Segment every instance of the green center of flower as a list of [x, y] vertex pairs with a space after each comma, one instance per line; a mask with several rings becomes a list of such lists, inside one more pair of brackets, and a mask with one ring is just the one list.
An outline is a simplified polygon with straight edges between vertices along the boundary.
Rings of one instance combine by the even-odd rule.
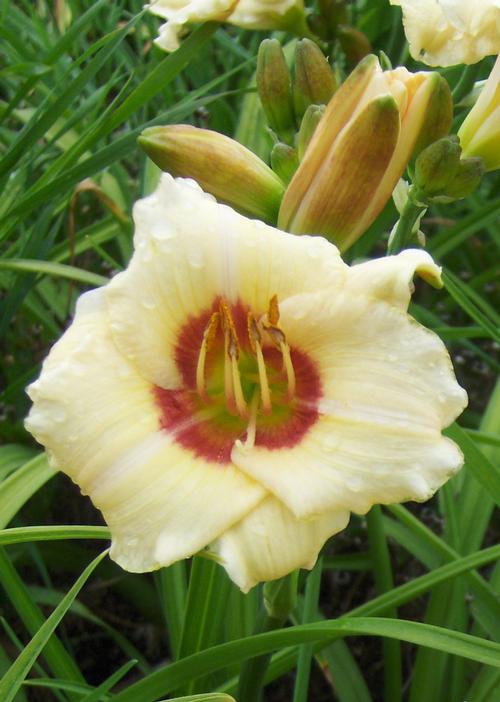
[[[196, 388], [199, 396], [206, 405], [223, 403], [228, 414], [239, 417], [248, 422], [247, 441], [254, 443], [258, 413], [269, 416], [273, 414], [275, 419], [288, 413], [282, 409], [295, 398], [296, 378], [289, 347], [285, 335], [279, 326], [279, 308], [276, 295], [270, 301], [267, 315], [261, 320], [257, 320], [249, 310], [247, 314], [246, 334], [244, 340], [238, 337], [231, 309], [224, 299], [220, 301], [218, 310], [213, 312], [204, 330], [196, 367]], [[263, 346], [265, 341], [271, 342], [272, 346], [280, 354], [280, 367], [276, 367], [276, 354], [267, 354], [267, 364], [264, 355]], [[212, 363], [208, 363], [209, 357], [215, 346], [219, 346], [219, 353], [213, 354]]]
[[248, 447], [259, 446], [271, 449], [289, 448], [297, 444], [318, 418], [318, 403], [321, 396], [321, 382], [316, 366], [308, 354], [288, 343], [285, 333], [279, 324], [278, 298], [272, 297], [266, 313], [256, 313], [240, 301], [231, 304], [219, 297], [208, 309], [188, 319], [180, 331], [176, 346], [175, 359], [181, 378], [181, 387], [170, 390], [155, 386], [154, 393], [160, 412], [160, 426], [169, 432], [175, 441], [203, 459], [221, 464], [230, 464], [232, 450], [236, 441], [242, 441]]

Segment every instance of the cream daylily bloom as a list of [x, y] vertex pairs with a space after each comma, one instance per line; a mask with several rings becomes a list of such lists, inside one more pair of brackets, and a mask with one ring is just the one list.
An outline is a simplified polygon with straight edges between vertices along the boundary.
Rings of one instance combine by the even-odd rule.
[[460, 128], [458, 134], [463, 151], [463, 157], [482, 157], [487, 171], [500, 169], [500, 56], [499, 56], [474, 106], [469, 113]]
[[324, 541], [347, 525], [350, 511], [365, 513], [373, 504], [426, 499], [463, 464], [459, 448], [440, 433], [466, 406], [467, 396], [457, 383], [447, 351], [438, 337], [415, 322], [407, 313], [414, 272], [438, 285], [440, 270], [426, 252], [414, 250], [348, 268], [335, 246], [320, 237], [295, 236], [246, 218], [204, 193], [194, 182], [164, 175], [156, 192], [135, 204], [135, 251], [128, 268], [104, 287], [81, 296], [73, 323], [51, 351], [29, 393], [34, 403], [25, 425], [47, 449], [54, 464], [69, 475], [102, 512], [112, 534], [111, 557], [127, 570], [143, 572], [173, 563], [208, 547], [217, 553], [230, 576], [244, 592], [260, 581], [278, 578], [298, 567], [311, 568]]
[[147, 5], [148, 9], [153, 13], [167, 20], [160, 28], [160, 33], [155, 42], [158, 46], [167, 51], [175, 51], [179, 46], [179, 38], [185, 24], [208, 21], [210, 20], [229, 23], [247, 29], [274, 29], [291, 30], [305, 28], [305, 20], [303, 0], [157, 0]]
[[392, 5], [402, 6], [405, 31], [413, 58], [432, 66], [449, 66], [462, 63], [469, 64], [475, 63], [488, 55], [500, 53], [500, 0], [389, 0]]

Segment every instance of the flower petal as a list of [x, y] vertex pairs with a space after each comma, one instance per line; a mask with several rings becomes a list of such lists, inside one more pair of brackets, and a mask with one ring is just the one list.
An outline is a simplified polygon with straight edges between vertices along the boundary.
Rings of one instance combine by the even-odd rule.
[[297, 517], [317, 515], [329, 509], [349, 509], [364, 513], [374, 502], [387, 503], [412, 499], [425, 500], [462, 464], [462, 456], [455, 444], [440, 436], [441, 429], [451, 423], [466, 405], [467, 395], [456, 382], [447, 352], [440, 339], [393, 306], [347, 289], [343, 294], [328, 297], [323, 293], [302, 295], [285, 301], [281, 307], [281, 322], [291, 344], [304, 350], [318, 365], [324, 394], [319, 407], [321, 416], [299, 445], [290, 450], [269, 451], [261, 447], [250, 448], [237, 444], [232, 453], [232, 461], [250, 476], [259, 481], [290, 508]]
[[164, 173], [159, 187], [154, 194], [136, 204], [133, 215], [136, 222], [135, 252], [128, 269], [115, 277], [107, 287], [106, 293], [113, 337], [118, 347], [126, 357], [134, 361], [148, 379], [165, 389], [179, 386], [180, 379], [175, 360], [175, 347], [180, 328], [187, 320], [210, 308], [217, 297], [223, 297], [230, 303], [241, 299], [258, 315], [267, 311], [270, 298], [276, 294], [280, 301], [295, 293], [340, 285], [348, 267], [341, 261], [337, 248], [320, 237], [298, 237], [279, 231], [260, 222], [245, 218], [201, 191], [193, 181], [177, 179]]
[[223, 467], [197, 458], [189, 451], [174, 443], [173, 436], [160, 428], [160, 412], [155, 403], [152, 386], [120, 354], [111, 340], [102, 289], [85, 294], [79, 301], [74, 322], [52, 351], [44, 364], [41, 376], [28, 390], [34, 404], [26, 423], [27, 427], [48, 449], [56, 466], [65, 471], [102, 512], [112, 532], [111, 556], [127, 569], [133, 571], [147, 571], [191, 555], [205, 546], [241, 518], [263, 498], [265, 490], [232, 466]]
[[259, 582], [280, 578], [296, 568], [311, 569], [314, 565], [321, 547], [329, 537], [345, 528], [349, 520], [349, 513], [344, 510], [325, 514], [313, 519], [299, 520], [278, 500], [270, 495], [239, 522], [221, 536], [213, 546], [214, 550], [220, 555], [223, 564], [232, 580], [245, 592]]
[[40, 377], [28, 387], [28, 393], [34, 404], [26, 421], [26, 427], [48, 450], [57, 466], [64, 469], [73, 480], [85, 486], [121, 454], [158, 429], [158, 412], [155, 407], [151, 387], [117, 351], [109, 335], [109, 323], [106, 313], [103, 288], [83, 294], [78, 302], [73, 323], [53, 348], [44, 363]]
[[150, 11], [168, 21], [160, 27], [160, 35], [154, 42], [165, 51], [171, 52], [180, 47], [179, 37], [185, 24], [207, 21], [208, 20], [223, 21], [230, 15], [236, 0], [156, 0], [147, 6]]
[[497, 54], [500, 50], [500, 9], [497, 0], [478, 0], [474, 2], [459, 0], [390, 0], [392, 5], [402, 6], [405, 31], [413, 58], [433, 66], [449, 66], [461, 63], [472, 64], [491, 54]]
[[373, 296], [405, 311], [408, 307], [413, 287], [412, 280], [416, 273], [434, 287], [442, 287], [441, 274], [441, 269], [427, 252], [417, 249], [408, 249], [395, 256], [390, 256], [365, 262], [351, 267], [346, 280], [345, 289], [353, 292]]

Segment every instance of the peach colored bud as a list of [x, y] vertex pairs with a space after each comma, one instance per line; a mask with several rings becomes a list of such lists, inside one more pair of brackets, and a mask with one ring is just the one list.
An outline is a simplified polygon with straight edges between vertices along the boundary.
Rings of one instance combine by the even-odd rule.
[[284, 190], [284, 185], [278, 176], [259, 158], [252, 152], [231, 138], [210, 130], [201, 129], [188, 125], [171, 125], [147, 128], [138, 139], [140, 145], [152, 160], [164, 171], [176, 176], [193, 178], [208, 192], [215, 196], [221, 202], [229, 204], [241, 213], [274, 222], [276, 217]]
[[362, 61], [332, 98], [310, 142], [300, 166], [285, 192], [278, 219], [280, 228], [296, 233], [318, 233], [332, 239], [342, 251], [352, 245], [366, 230], [379, 214], [390, 197], [412, 154], [448, 132], [452, 117], [452, 103], [449, 89], [440, 75], [426, 72], [411, 73], [404, 68], [383, 72], [376, 56], [369, 56]]

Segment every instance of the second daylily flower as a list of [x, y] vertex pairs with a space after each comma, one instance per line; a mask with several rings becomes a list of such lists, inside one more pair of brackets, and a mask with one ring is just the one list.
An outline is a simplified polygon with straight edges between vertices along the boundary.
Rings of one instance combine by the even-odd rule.
[[175, 51], [179, 46], [179, 38], [184, 26], [189, 23], [204, 22], [210, 20], [229, 23], [247, 29], [280, 29], [299, 33], [303, 32], [308, 33], [305, 18], [303, 0], [157, 0], [146, 5], [151, 12], [167, 20], [165, 24], [160, 27], [160, 34], [155, 43], [166, 51]]
[[183, 559], [209, 546], [217, 553], [232, 579], [245, 591], [258, 581], [278, 578], [298, 567], [312, 567], [324, 540], [346, 526], [350, 511], [365, 513], [372, 504], [427, 499], [463, 462], [456, 444], [441, 436], [441, 429], [453, 421], [466, 404], [466, 394], [457, 384], [443, 343], [406, 314], [413, 272], [439, 285], [439, 269], [424, 251], [412, 251], [350, 268], [341, 261], [337, 248], [322, 238], [298, 237], [243, 217], [202, 192], [195, 183], [163, 176], [157, 192], [135, 205], [135, 252], [128, 268], [103, 288], [81, 296], [73, 323], [48, 356], [39, 379], [28, 390], [34, 403], [26, 426], [48, 450], [54, 464], [66, 472], [103, 513], [112, 533], [111, 556], [127, 570], [143, 572]]

